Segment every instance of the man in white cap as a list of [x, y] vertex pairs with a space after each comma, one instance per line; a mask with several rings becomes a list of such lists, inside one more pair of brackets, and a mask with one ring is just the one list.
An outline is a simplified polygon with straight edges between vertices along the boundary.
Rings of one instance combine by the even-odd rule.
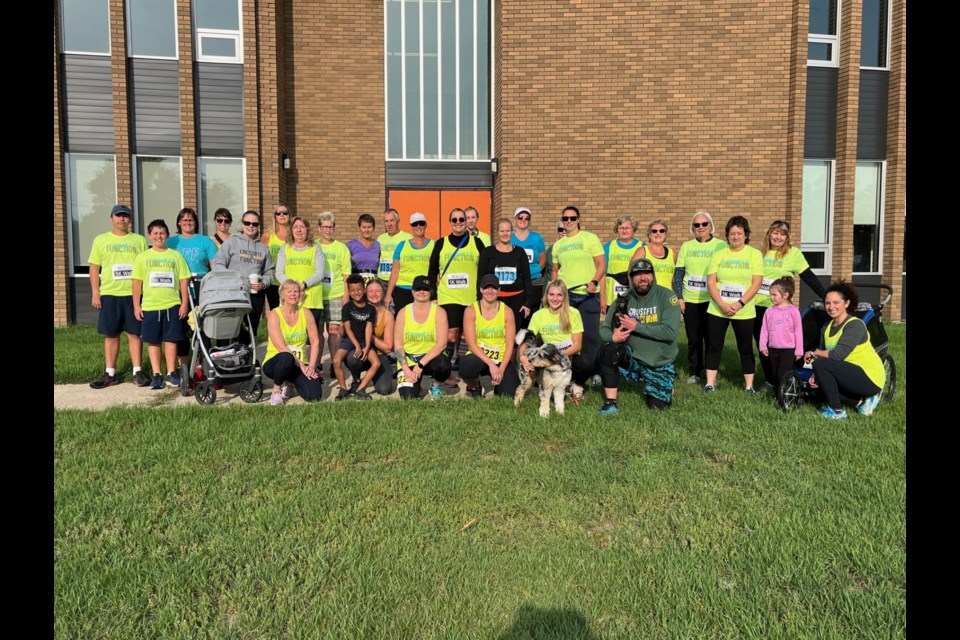
[[547, 255], [544, 238], [541, 234], [530, 230], [530, 225], [532, 214], [528, 207], [522, 206], [516, 209], [514, 215], [514, 230], [512, 236], [512, 244], [521, 248], [526, 253], [530, 268], [533, 290], [533, 305], [528, 316], [520, 320], [520, 328], [526, 328], [533, 313], [541, 307], [544, 280]]
[[412, 286], [415, 277], [427, 275], [434, 242], [426, 236], [427, 223], [426, 216], [420, 212], [415, 212], [410, 217], [410, 224], [412, 231], [412, 238], [398, 243], [394, 251], [392, 264], [385, 302], [388, 307], [392, 305], [398, 314], [400, 309], [413, 301]]

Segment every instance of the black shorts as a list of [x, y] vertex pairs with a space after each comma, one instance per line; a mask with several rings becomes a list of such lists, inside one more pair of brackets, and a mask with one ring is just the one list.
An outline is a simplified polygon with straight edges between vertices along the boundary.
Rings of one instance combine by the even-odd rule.
[[129, 334], [140, 336], [142, 326], [141, 321], [136, 319], [132, 302], [132, 296], [121, 296], [101, 295], [101, 306], [98, 317], [98, 334], [106, 336], [117, 336], [123, 331]]
[[168, 309], [157, 311], [144, 311], [144, 318], [142, 322], [141, 340], [148, 344], [158, 344], [162, 342], [176, 342], [184, 340], [184, 323], [178, 315], [180, 305], [176, 305]]
[[463, 324], [463, 318], [465, 307], [467, 306], [453, 303], [439, 305], [446, 311], [448, 323], [448, 328], [462, 328]]

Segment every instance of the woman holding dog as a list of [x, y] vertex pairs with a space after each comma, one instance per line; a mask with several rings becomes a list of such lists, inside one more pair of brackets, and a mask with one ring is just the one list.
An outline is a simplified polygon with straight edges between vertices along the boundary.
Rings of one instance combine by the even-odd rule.
[[489, 375], [496, 395], [513, 396], [519, 383], [519, 378], [512, 359], [515, 342], [516, 322], [512, 309], [498, 298], [502, 285], [496, 274], [482, 275], [480, 282], [481, 300], [466, 308], [464, 315], [464, 336], [469, 350], [460, 363], [460, 374], [466, 384], [466, 396], [476, 398], [482, 396], [482, 389], [479, 383], [479, 376]]
[[[553, 344], [572, 359], [573, 381], [582, 386], [593, 373], [594, 360], [586, 358], [580, 351], [583, 345], [584, 327], [580, 312], [570, 306], [569, 295], [565, 283], [561, 280], [555, 279], [547, 285], [542, 303], [542, 308], [533, 314], [527, 331], [536, 336], [545, 344]], [[534, 368], [522, 350], [519, 357], [521, 365], [528, 372]]]
[[842, 405], [854, 406], [861, 415], [872, 415], [880, 399], [880, 394], [885, 381], [885, 373], [882, 361], [871, 344], [866, 324], [852, 313], [858, 306], [859, 298], [856, 288], [851, 284], [841, 281], [832, 284], [827, 288], [824, 301], [824, 309], [831, 320], [822, 328], [820, 348], [805, 353], [806, 362], [812, 361], [813, 373], [809, 381], [811, 387], [820, 389], [827, 402], [821, 413], [823, 417], [833, 419], [847, 419], [847, 414]]

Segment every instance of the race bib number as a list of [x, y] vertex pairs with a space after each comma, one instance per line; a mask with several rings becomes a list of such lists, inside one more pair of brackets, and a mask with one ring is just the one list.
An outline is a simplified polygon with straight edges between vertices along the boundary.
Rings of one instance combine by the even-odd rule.
[[614, 295], [617, 297], [624, 295], [628, 292], [628, 288], [626, 285], [622, 285], [618, 283], [614, 283]]
[[392, 273], [392, 261], [381, 261], [379, 264], [379, 273], [383, 273], [388, 274]]
[[454, 274], [448, 274], [446, 277], [447, 289], [466, 289], [469, 285], [469, 276], [465, 273], [456, 273]]
[[726, 301], [732, 302], [741, 298], [746, 289], [745, 285], [723, 284], [718, 284], [720, 297]]
[[116, 264], [112, 266], [111, 272], [113, 281], [128, 280], [132, 278], [133, 264]]
[[332, 272], [324, 272], [322, 282], [322, 284], [327, 285], [331, 285], [333, 276]]
[[534, 254], [532, 249], [528, 248], [524, 248], [524, 251], [527, 256], [528, 262], [529, 264], [533, 264], [534, 260]]
[[483, 342], [479, 342], [478, 345], [487, 357], [497, 362], [502, 362], [503, 353], [499, 347], [490, 345]]
[[694, 292], [707, 292], [707, 276], [688, 275], [686, 276], [685, 289]]
[[770, 278], [764, 278], [762, 282], [761, 286], [757, 293], [758, 295], [769, 296], [769, 290], [774, 280]]
[[304, 358], [304, 351], [302, 347], [296, 346], [292, 346], [288, 345], [288, 348], [296, 359], [302, 361], [306, 361]]
[[507, 285], [516, 282], [517, 278], [517, 269], [514, 267], [495, 267], [495, 274], [501, 285]]
[[149, 283], [152, 288], [175, 288], [177, 281], [173, 272], [151, 272]]
[[554, 343], [557, 348], [562, 351], [572, 346], [573, 342], [571, 337], [565, 340], [557, 343]]

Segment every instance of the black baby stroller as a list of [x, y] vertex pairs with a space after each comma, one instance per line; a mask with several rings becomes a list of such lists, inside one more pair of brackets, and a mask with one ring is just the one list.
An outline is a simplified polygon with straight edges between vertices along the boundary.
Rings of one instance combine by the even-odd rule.
[[[896, 386], [896, 367], [894, 359], [888, 352], [888, 338], [882, 322], [882, 309], [892, 298], [893, 288], [887, 284], [871, 285], [857, 285], [858, 289], [876, 287], [886, 291], [886, 295], [876, 306], [866, 302], [860, 302], [854, 314], [866, 323], [872, 346], [880, 357], [884, 367], [885, 382], [880, 394], [881, 400], [888, 402], [892, 400]], [[782, 379], [777, 390], [777, 402], [784, 411], [789, 411], [815, 396], [816, 390], [809, 385], [809, 380], [813, 372], [812, 365], [801, 362]], [[819, 348], [822, 327], [831, 319], [825, 312], [822, 300], [815, 300], [802, 312], [804, 352]]]
[[[195, 385], [195, 398], [201, 404], [213, 404], [216, 399], [216, 386], [241, 382], [239, 393], [242, 400], [248, 403], [258, 402], [262, 398], [263, 388], [260, 363], [256, 358], [256, 338], [248, 315], [251, 310], [248, 283], [238, 272], [224, 270], [208, 272], [199, 282], [199, 294], [195, 295], [196, 281], [191, 281], [190, 312], [195, 327], [191, 344], [191, 364], [181, 366], [181, 395], [190, 396], [192, 381]], [[194, 376], [195, 371], [203, 374]]]

